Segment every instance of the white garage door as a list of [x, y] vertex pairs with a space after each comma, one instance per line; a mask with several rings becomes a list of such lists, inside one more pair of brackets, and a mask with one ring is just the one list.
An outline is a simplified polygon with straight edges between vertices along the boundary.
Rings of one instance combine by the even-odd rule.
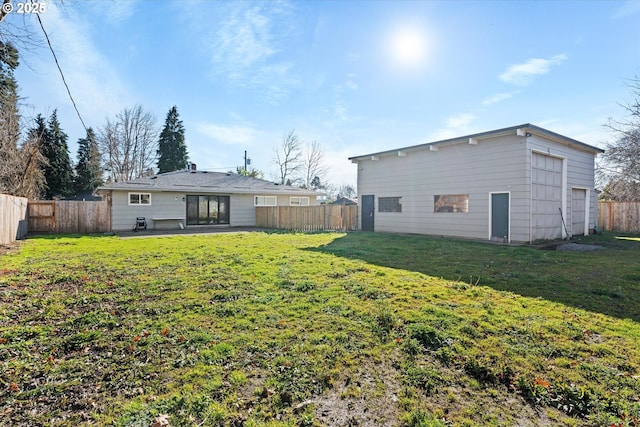
[[544, 240], [562, 238], [562, 219], [560, 209], [562, 205], [562, 159], [533, 152], [532, 157], [532, 240]]

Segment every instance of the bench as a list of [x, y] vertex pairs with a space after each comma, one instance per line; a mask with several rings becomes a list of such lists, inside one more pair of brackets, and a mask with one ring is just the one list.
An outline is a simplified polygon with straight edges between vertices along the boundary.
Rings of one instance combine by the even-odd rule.
[[156, 223], [158, 222], [173, 221], [178, 221], [178, 225], [180, 229], [184, 229], [184, 218], [182, 217], [156, 217], [151, 219], [154, 221], [153, 228], [156, 229]]

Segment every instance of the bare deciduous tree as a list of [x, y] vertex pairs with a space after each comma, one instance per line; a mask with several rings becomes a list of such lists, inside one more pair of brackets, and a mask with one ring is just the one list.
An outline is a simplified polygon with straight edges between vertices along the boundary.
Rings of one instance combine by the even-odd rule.
[[603, 157], [604, 161], [603, 169], [610, 180], [605, 187], [605, 194], [607, 198], [620, 201], [640, 200], [640, 76], [635, 76], [628, 84], [633, 94], [633, 100], [627, 104], [622, 105], [628, 114], [624, 120], [615, 120], [610, 118], [605, 126], [612, 131], [616, 139], [614, 143], [609, 144]]
[[150, 113], [145, 111], [139, 104], [132, 108], [128, 108], [117, 114], [114, 120], [107, 119], [107, 123], [100, 131], [99, 141], [101, 150], [103, 154], [104, 165], [108, 175], [108, 181], [117, 182], [135, 179], [153, 172], [153, 167], [156, 161], [158, 128], [155, 117]]
[[300, 141], [294, 130], [291, 130], [284, 135], [281, 145], [274, 149], [276, 156], [274, 159], [274, 163], [278, 166], [279, 177], [278, 177], [280, 184], [294, 183], [299, 179], [296, 175], [302, 167], [302, 153], [300, 149]]
[[336, 192], [337, 198], [344, 197], [351, 199], [355, 198], [357, 194], [356, 190], [353, 185], [347, 184], [343, 184], [338, 187], [338, 188]]
[[308, 144], [304, 153], [302, 167], [304, 175], [303, 178], [303, 187], [309, 189], [317, 189], [324, 188], [327, 171], [327, 166], [323, 163], [324, 157], [324, 153], [319, 143], [315, 139], [312, 143]]

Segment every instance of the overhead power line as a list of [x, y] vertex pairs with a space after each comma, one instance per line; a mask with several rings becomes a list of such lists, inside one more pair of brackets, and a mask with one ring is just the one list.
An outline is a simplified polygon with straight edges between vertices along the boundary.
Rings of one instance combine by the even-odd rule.
[[69, 97], [78, 116], [86, 132], [87, 131], [87, 127], [84, 122], [78, 109], [75, 101], [72, 95], [56, 55], [54, 51], [48, 35], [44, 27], [39, 14], [35, 14], [42, 30], [44, 34], [50, 50], [52, 54], [56, 64]]

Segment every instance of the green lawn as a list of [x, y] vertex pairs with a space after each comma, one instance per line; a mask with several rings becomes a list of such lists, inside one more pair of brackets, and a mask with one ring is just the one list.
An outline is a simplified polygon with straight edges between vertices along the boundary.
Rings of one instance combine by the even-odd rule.
[[496, 245], [431, 237], [360, 233], [293, 234], [255, 232], [122, 240], [116, 237], [59, 237], [31, 239], [0, 257], [0, 425], [239, 426], [342, 426], [549, 425], [640, 426], [640, 241], [637, 236], [600, 235], [583, 239], [606, 249], [581, 253]]

